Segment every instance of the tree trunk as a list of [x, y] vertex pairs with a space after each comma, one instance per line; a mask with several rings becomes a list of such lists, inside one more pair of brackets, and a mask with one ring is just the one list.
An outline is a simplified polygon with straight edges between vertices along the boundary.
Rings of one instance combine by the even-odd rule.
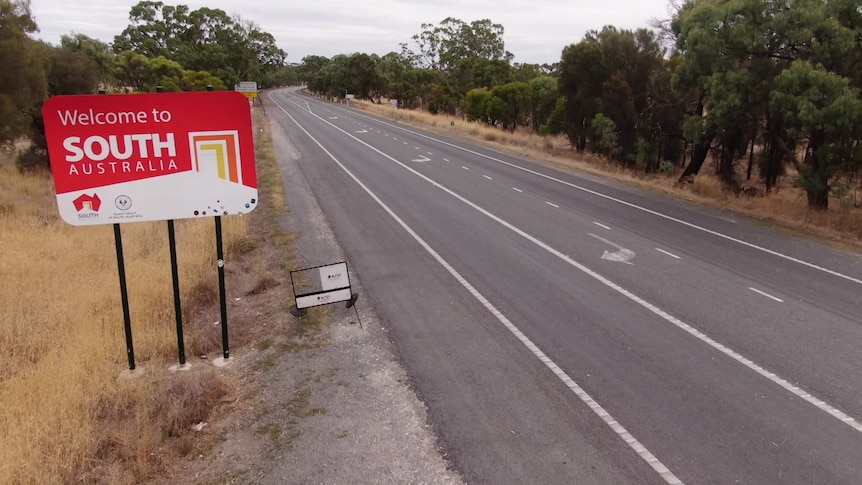
[[[678, 184], [684, 183], [698, 174], [708, 154], [712, 139], [714, 135], [711, 133], [704, 133], [699, 142], [694, 144], [690, 163], [688, 164], [678, 180]], [[695, 116], [703, 116], [704, 107], [703, 105], [704, 95], [701, 93], [695, 112]]]
[[822, 211], [827, 210], [829, 201], [828, 197], [829, 195], [828, 185], [825, 189], [807, 190], [808, 207], [815, 210]]
[[828, 209], [829, 197], [829, 178], [821, 162], [818, 151], [821, 148], [824, 135], [821, 131], [815, 131], [810, 138], [810, 142], [805, 155], [804, 164], [807, 169], [806, 179], [803, 183], [806, 190], [809, 209], [819, 210], [824, 211]]
[[694, 145], [690, 162], [686, 167], [679, 179], [678, 183], [684, 183], [689, 178], [697, 175], [699, 172], [709, 152], [711, 137], [704, 136], [704, 139], [700, 142]]
[[723, 186], [725, 190], [736, 191], [739, 189], [739, 185], [734, 168], [734, 162], [736, 161], [738, 152], [744, 154], [746, 145], [743, 145], [744, 137], [742, 129], [738, 126], [727, 129], [722, 136], [722, 149], [719, 162], [719, 166], [717, 171]]
[[746, 180], [750, 182], [751, 178], [752, 170], [754, 158], [754, 151], [756, 140], [757, 129], [755, 124], [755, 127], [753, 128], [750, 143], [750, 147], [748, 163], [746, 176]]

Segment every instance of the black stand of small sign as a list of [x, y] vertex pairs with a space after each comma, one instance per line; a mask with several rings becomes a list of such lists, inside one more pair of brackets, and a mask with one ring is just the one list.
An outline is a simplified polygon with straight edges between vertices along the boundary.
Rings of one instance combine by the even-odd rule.
[[298, 305], [293, 305], [289, 308], [289, 312], [293, 315], [297, 317], [299, 322], [298, 335], [300, 339], [303, 337], [303, 332], [302, 317], [308, 314], [307, 308], [303, 308], [301, 309], [296, 306]]
[[351, 307], [354, 309], [360, 328], [364, 328], [362, 324], [361, 319], [359, 315], [357, 307], [355, 305], [359, 297], [358, 293], [351, 293], [351, 299], [345, 302], [345, 307], [349, 309]]
[[126, 278], [124, 264], [124, 260], [121, 231], [119, 223], [113, 224], [115, 241], [121, 297], [122, 308], [124, 320], [124, 327], [129, 367], [129, 371], [134, 371], [136, 367], [135, 362], [134, 349], [132, 335], [129, 306]]
[[225, 360], [229, 359], [228, 323], [227, 318], [226, 297], [225, 280], [223, 242], [221, 216], [215, 216], [216, 249], [217, 253], [218, 277], [220, 303], [223, 356]]

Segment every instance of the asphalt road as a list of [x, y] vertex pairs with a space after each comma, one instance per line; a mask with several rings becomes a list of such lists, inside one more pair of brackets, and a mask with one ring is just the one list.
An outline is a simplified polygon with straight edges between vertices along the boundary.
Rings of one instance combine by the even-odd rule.
[[588, 175], [561, 171], [471, 144], [458, 137], [433, 134], [287, 90], [269, 93], [267, 109], [302, 155], [299, 164], [349, 261], [351, 272], [368, 292], [358, 304], [370, 305], [381, 318], [426, 406], [449, 459], [469, 483], [862, 483], [862, 263], [860, 256], [760, 225], [728, 213], [682, 203]]

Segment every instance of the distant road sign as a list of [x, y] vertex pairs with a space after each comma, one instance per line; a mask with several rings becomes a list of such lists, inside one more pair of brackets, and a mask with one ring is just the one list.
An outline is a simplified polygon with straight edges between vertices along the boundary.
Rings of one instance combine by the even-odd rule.
[[239, 92], [243, 94], [249, 98], [258, 98], [258, 89], [257, 82], [245, 81], [247, 82], [241, 82], [235, 86], [235, 91]]

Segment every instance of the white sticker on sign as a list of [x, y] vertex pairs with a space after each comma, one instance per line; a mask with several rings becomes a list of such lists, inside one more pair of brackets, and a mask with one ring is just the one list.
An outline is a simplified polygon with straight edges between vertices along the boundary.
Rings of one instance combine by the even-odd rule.
[[319, 267], [321, 285], [323, 291], [326, 291], [350, 287], [346, 263], [343, 262], [327, 266]]

